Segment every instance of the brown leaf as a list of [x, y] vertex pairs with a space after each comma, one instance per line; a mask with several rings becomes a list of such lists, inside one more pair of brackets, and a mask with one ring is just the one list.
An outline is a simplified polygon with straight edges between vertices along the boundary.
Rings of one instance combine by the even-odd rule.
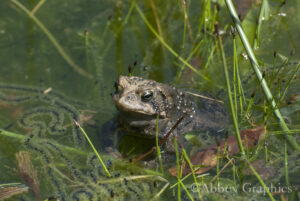
[[32, 162], [31, 164], [30, 156], [29, 152], [23, 151], [19, 151], [21, 152], [16, 153], [16, 157], [18, 162], [18, 166], [19, 172], [24, 181], [27, 183], [30, 188], [34, 193], [34, 194], [37, 199], [37, 200], [41, 200], [39, 193], [40, 189], [39, 188], [39, 181], [37, 177], [37, 173], [33, 166]]
[[[193, 166], [201, 166], [195, 170], [195, 174], [200, 174], [205, 172], [216, 166], [217, 162], [217, 150], [218, 146], [219, 145], [215, 144], [208, 147], [197, 153], [190, 159]], [[242, 131], [240, 133], [242, 139], [242, 143], [245, 149], [245, 147], [246, 141], [247, 141], [248, 147], [249, 148], [253, 147], [257, 142], [263, 136], [264, 132], [264, 128], [265, 127], [261, 126], [256, 128]], [[231, 136], [227, 139], [227, 150], [230, 155], [233, 155], [239, 153], [239, 148], [237, 140], [235, 135]], [[191, 168], [189, 167], [188, 163], [184, 162], [182, 169], [183, 170], [182, 174], [185, 175], [189, 174], [191, 172]], [[175, 166], [171, 168], [170, 167], [169, 171], [172, 176], [177, 176], [177, 166]], [[220, 142], [220, 153], [221, 155], [224, 151], [225, 141]], [[247, 139], [245, 141], [245, 135]], [[220, 156], [223, 157], [223, 155]]]
[[11, 197], [15, 195], [23, 193], [28, 191], [28, 187], [23, 187], [9, 186], [11, 187], [0, 188], [0, 200], [3, 200]]

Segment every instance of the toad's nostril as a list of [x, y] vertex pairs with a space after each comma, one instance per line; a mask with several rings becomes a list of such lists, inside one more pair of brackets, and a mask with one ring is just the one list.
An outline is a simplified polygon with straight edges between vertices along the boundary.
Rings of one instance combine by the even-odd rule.
[[115, 89], [115, 93], [118, 93], [119, 91], [119, 86], [117, 80], [114, 84]]

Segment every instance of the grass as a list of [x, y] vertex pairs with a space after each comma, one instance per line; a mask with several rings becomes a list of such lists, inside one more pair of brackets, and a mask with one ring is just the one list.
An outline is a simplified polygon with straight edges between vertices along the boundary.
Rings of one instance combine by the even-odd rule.
[[177, 140], [178, 139], [174, 138], [174, 144], [176, 156], [177, 173], [177, 197], [178, 201], [182, 200], [181, 199], [181, 184], [180, 180], [181, 176], [181, 168], [180, 168], [181, 166], [180, 165], [179, 154]]
[[[295, 184], [291, 175], [295, 174], [289, 164], [290, 154], [299, 150], [299, 145], [294, 137], [299, 131], [298, 125], [287, 125], [280, 110], [287, 98], [298, 74], [300, 63], [289, 72], [285, 71], [285, 67], [293, 57], [278, 53], [273, 59], [274, 64], [270, 74], [264, 77], [259, 64], [268, 63], [263, 61], [259, 51], [264, 45], [266, 31], [265, 26], [277, 16], [273, 14], [275, 9], [270, 5], [268, 0], [263, 0], [261, 4], [254, 6], [249, 10], [258, 9], [257, 21], [255, 25], [254, 40], [249, 43], [235, 10], [230, 0], [226, 0], [227, 11], [222, 3], [218, 4], [205, 0], [195, 6], [193, 2], [183, 0], [174, 5], [153, 0], [146, 2], [131, 1], [128, 5], [116, 1], [113, 10], [108, 12], [113, 13], [110, 19], [96, 17], [88, 20], [94, 21], [83, 26], [87, 34], [83, 37], [76, 37], [76, 44], [79, 52], [84, 51], [83, 62], [78, 65], [70, 58], [77, 58], [74, 50], [63, 51], [68, 48], [63, 41], [58, 41], [55, 37], [56, 33], [51, 33], [47, 27], [47, 20], [39, 19], [39, 14], [50, 2], [41, 0], [31, 11], [18, 0], [10, 1], [25, 13], [51, 42], [56, 50], [70, 66], [72, 70], [69, 74], [75, 73], [84, 76], [79, 85], [85, 86], [80, 91], [83, 100], [92, 99], [100, 91], [107, 96], [111, 81], [117, 72], [124, 72], [128, 65], [137, 60], [138, 64], [131, 74], [162, 80], [172, 80], [195, 89], [201, 91], [205, 90], [226, 89], [229, 108], [233, 124], [229, 125], [231, 134], [235, 133], [238, 140], [240, 152], [237, 156], [231, 156], [227, 155], [226, 159], [219, 158], [219, 147], [217, 165], [211, 172], [199, 176], [195, 174], [195, 167], [191, 162], [189, 148], [178, 149], [178, 141], [174, 137], [177, 171], [177, 178], [170, 177], [167, 171], [169, 164], [162, 160], [163, 151], [160, 146], [159, 141], [158, 118], [156, 128], [156, 150], [160, 169], [156, 171], [143, 167], [140, 162], [134, 163], [129, 163], [127, 158], [113, 163], [109, 172], [105, 164], [108, 160], [106, 154], [96, 152], [97, 132], [88, 127], [91, 139], [88, 138], [84, 130], [79, 126], [96, 155], [100, 163], [93, 162], [88, 151], [78, 147], [72, 147], [55, 141], [67, 139], [62, 137], [52, 139], [54, 145], [63, 151], [63, 155], [54, 149], [41, 149], [46, 153], [40, 155], [35, 162], [43, 161], [41, 167], [49, 172], [51, 166], [61, 178], [56, 182], [60, 184], [71, 181], [72, 185], [90, 185], [103, 195], [107, 195], [111, 199], [118, 199], [118, 192], [114, 185], [122, 186], [119, 193], [126, 192], [134, 197], [146, 195], [148, 189], [154, 190], [149, 199], [162, 199], [175, 198], [179, 200], [187, 199], [192, 200], [221, 199], [222, 193], [210, 194], [200, 187], [204, 185], [225, 185], [236, 187], [247, 182], [252, 182], [265, 188], [270, 200], [274, 200], [280, 197], [288, 196], [292, 200], [297, 200], [297, 192], [275, 195], [267, 189], [268, 181], [277, 181], [272, 179], [264, 180], [254, 162], [262, 159], [271, 164], [280, 161], [284, 163], [284, 170], [283, 177], [287, 186]], [[253, 127], [263, 123], [266, 130], [271, 130], [258, 145], [252, 150], [242, 146], [239, 130]], [[246, 76], [247, 65], [240, 56], [241, 52], [240, 38], [244, 46], [258, 82], [243, 82]], [[1, 128], [0, 133], [1, 139], [18, 139], [12, 144], [19, 144], [27, 139], [26, 134], [18, 134]], [[63, 159], [64, 154], [69, 157], [75, 155], [81, 158], [87, 158], [87, 162], [77, 161], [55, 161], [55, 157], [48, 159], [55, 162], [50, 166], [45, 162], [48, 155]], [[30, 105], [4, 102], [0, 106], [13, 113], [22, 114], [10, 109], [18, 106], [25, 109]], [[80, 174], [82, 179], [77, 180], [73, 168], [88, 173], [98, 179], [96, 185], [88, 175]], [[186, 161], [191, 168], [191, 173], [183, 177], [181, 165]], [[42, 117], [38, 123], [44, 121], [46, 128], [50, 129], [52, 113], [47, 117]], [[242, 196], [245, 200], [253, 194], [247, 194], [231, 193], [232, 199]], [[48, 138], [44, 139], [37, 137], [31, 140], [36, 144], [47, 142]], [[107, 107], [112, 102], [99, 98], [98, 104]], [[247, 168], [251, 170], [257, 180], [252, 179], [244, 173]], [[97, 175], [98, 166], [103, 167], [105, 175]], [[196, 184], [197, 191], [192, 193], [189, 186]], [[153, 65], [154, 71], [140, 70], [146, 69], [147, 65]], [[14, 96], [14, 94], [0, 91], [0, 95]], [[110, 191], [106, 192], [99, 184], [105, 184]], [[96, 24], [106, 20], [106, 24], [102, 27]], [[61, 82], [61, 78], [57, 78], [57, 82], [52, 84], [54, 89], [57, 83]], [[155, 189], [155, 182], [164, 184]], [[229, 33], [229, 28], [233, 24], [232, 32], [233, 38]], [[148, 187], [139, 191], [136, 185], [141, 189], [145, 183]], [[228, 14], [233, 15], [233, 23], [229, 20]], [[282, 64], [277, 67], [279, 60], [283, 60]], [[195, 57], [200, 64], [194, 64]], [[282, 84], [273, 85], [276, 80]], [[103, 123], [102, 118], [96, 127]], [[87, 193], [80, 198], [86, 199]], [[210, 139], [210, 145], [216, 142]], [[89, 192], [88, 188], [80, 192]], [[68, 91], [72, 94], [73, 86]], [[87, 68], [79, 68], [85, 64]], [[256, 55], [261, 59], [257, 62]], [[177, 192], [173, 197], [173, 190]], [[113, 66], [119, 66], [118, 70]], [[98, 87], [95, 87], [95, 79]], [[49, 108], [54, 107], [50, 103]], [[273, 120], [273, 114], [277, 121]], [[277, 129], [277, 124], [281, 129]], [[219, 25], [215, 26], [216, 21]], [[116, 42], [117, 37], [120, 41]]]
[[[195, 170], [194, 166], [190, 160], [189, 157], [184, 148], [182, 150], [182, 155], [183, 155], [185, 160], [188, 164], [191, 169], [191, 174], [192, 172], [193, 179], [196, 185], [197, 183], [198, 183], [198, 181], [196, 177], [195, 171], [194, 168]], [[199, 186], [197, 185], [196, 186], [197, 188], [198, 197], [201, 199], [200, 190]]]
[[76, 126], [79, 127], [79, 128], [82, 132], [90, 145], [93, 150], [95, 154], [99, 160], [101, 164], [104, 169], [104, 170], [109, 177], [111, 177], [111, 175], [109, 171], [103, 161], [101, 157], [94, 146], [90, 139], [84, 130], [79, 123], [75, 120], [73, 120]]
[[248, 165], [249, 166], [251, 170], [257, 178], [266, 191], [268, 195], [272, 201], [276, 201], [275, 200], [269, 189], [263, 181], [260, 176], [255, 169], [249, 162]]
[[[226, 56], [224, 52], [222, 40], [219, 33], [219, 29], [217, 27], [219, 25], [216, 25], [217, 39], [219, 44], [219, 47], [221, 52], [224, 70], [224, 74], [225, 74], [227, 90], [229, 103], [230, 103], [231, 113], [232, 118], [234, 125], [235, 130], [236, 138], [237, 139], [241, 155], [243, 158], [245, 155], [245, 153], [244, 148], [242, 144], [241, 137], [239, 131], [239, 129], [237, 117], [234, 105], [232, 98], [232, 94], [231, 89], [230, 80], [228, 72], [226, 60]], [[235, 96], [236, 98], [236, 95]]]
[[177, 53], [167, 44], [164, 40], [156, 31], [151, 25], [145, 17], [139, 6], [136, 4], [135, 3], [135, 7], [137, 11], [145, 23], [152, 32], [159, 40], [163, 45], [165, 47], [177, 58], [184, 64], [193, 71], [197, 74], [201, 76], [203, 79], [208, 80], [210, 80], [207, 77], [198, 70], [196, 69], [191, 65]]
[[158, 135], [159, 137], [158, 129], [159, 115], [157, 115], [156, 120], [156, 127], [155, 131], [156, 135], [155, 141], [156, 139], [156, 145], [157, 155], [159, 162], [160, 170], [162, 174], [164, 173], [162, 161], [162, 159], [159, 143], [159, 139]]
[[234, 7], [232, 1], [228, 0], [226, 0], [226, 4], [232, 17], [243, 44], [251, 62], [253, 69], [256, 74], [257, 78], [259, 81], [263, 90], [264, 94], [266, 97], [273, 110], [274, 114], [278, 120], [279, 124], [281, 128], [284, 132], [286, 139], [293, 149], [298, 150], [300, 149], [299, 145], [297, 143], [293, 137], [289, 135], [290, 131], [283, 118], [276, 103], [270, 90], [260, 70], [257, 60], [245, 34], [241, 25], [241, 23], [236, 12]]

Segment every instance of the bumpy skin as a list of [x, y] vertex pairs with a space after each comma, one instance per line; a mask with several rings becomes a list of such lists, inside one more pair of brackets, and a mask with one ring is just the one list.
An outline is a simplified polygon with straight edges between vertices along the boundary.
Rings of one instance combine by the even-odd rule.
[[[132, 76], [120, 76], [116, 85], [116, 91], [113, 98], [119, 111], [119, 122], [121, 126], [131, 134], [154, 138], [155, 136], [156, 121], [157, 115], [159, 115], [158, 130], [160, 138], [163, 138], [177, 121], [182, 116], [186, 113], [184, 120], [179, 124], [173, 132], [172, 135], [182, 138], [183, 134], [193, 130], [207, 130], [211, 132], [215, 132], [220, 129], [224, 128], [227, 122], [227, 119], [222, 105], [212, 100], [202, 99], [202, 104], [197, 105], [192, 96], [182, 91], [170, 86], [154, 81]], [[173, 138], [171, 135], [167, 141], [166, 150], [173, 151]]]

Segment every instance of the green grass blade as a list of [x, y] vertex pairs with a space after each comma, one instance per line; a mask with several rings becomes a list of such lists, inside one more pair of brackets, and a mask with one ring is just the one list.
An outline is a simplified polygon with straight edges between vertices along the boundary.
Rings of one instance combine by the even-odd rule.
[[181, 201], [181, 184], [180, 180], [181, 176], [180, 171], [180, 165], [179, 154], [177, 140], [175, 136], [174, 139], [174, 144], [176, 156], [177, 172], [177, 191], [178, 191], [177, 193], [178, 201]]
[[103, 161], [99, 154], [92, 143], [88, 136], [84, 130], [77, 121], [73, 120], [76, 126], [79, 127], [79, 128], [82, 132], [90, 145], [92, 148], [94, 152], [98, 158], [105, 171], [110, 178], [111, 176], [111, 175]]
[[255, 49], [259, 48], [260, 38], [261, 27], [263, 20], [264, 19], [267, 17], [264, 17], [269, 15], [268, 11], [267, 7], [268, 9], [268, 4], [267, 0], [263, 0], [263, 2], [262, 2], [259, 16], [258, 21], [257, 27], [255, 35], [253, 48]]
[[269, 189], [265, 184], [257, 172], [254, 168], [250, 163], [248, 163], [249, 167], [253, 173], [257, 178], [261, 184], [264, 188], [268, 195], [272, 201], [276, 201], [275, 200], [270, 191], [269, 190]]
[[196, 185], [198, 196], [200, 200], [201, 198], [200, 189], [197, 181], [195, 172], [194, 168], [195, 169], [185, 150], [186, 149], [181, 150], [183, 151], [183, 155], [185, 159], [189, 165], [189, 166], [191, 170], [192, 175], [194, 180], [194, 182]]
[[159, 115], [157, 115], [156, 122], [156, 145], [157, 155], [159, 162], [160, 170], [162, 174], [164, 173], [163, 169], [162, 160], [160, 148], [159, 144], [158, 131], [158, 125]]
[[[232, 94], [231, 90], [229, 74], [228, 74], [226, 58], [222, 42], [221, 36], [218, 33], [217, 35], [217, 40], [218, 40], [221, 53], [224, 70], [224, 74], [225, 74], [227, 88], [228, 98], [230, 105], [231, 110], [232, 118], [234, 125], [235, 130], [236, 138], [237, 139], [241, 155], [243, 157], [245, 156], [245, 152], [243, 146], [241, 138], [239, 131], [238, 123], [236, 114], [233, 101], [232, 98]], [[218, 30], [216, 31], [218, 32]]]

